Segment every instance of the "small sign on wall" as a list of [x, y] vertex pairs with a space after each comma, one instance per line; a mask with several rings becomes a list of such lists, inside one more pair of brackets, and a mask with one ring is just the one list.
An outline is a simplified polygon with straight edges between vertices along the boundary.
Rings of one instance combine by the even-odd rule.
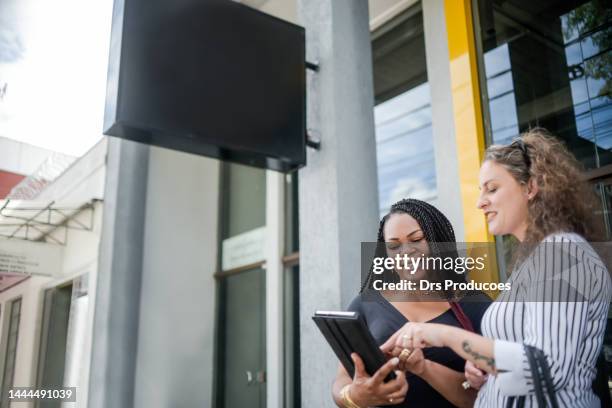
[[266, 227], [260, 227], [227, 239], [223, 240], [222, 247], [222, 270], [230, 270], [261, 261], [265, 258], [266, 232]]
[[59, 245], [16, 239], [0, 239], [0, 273], [51, 276], [58, 276], [61, 271], [63, 247]]

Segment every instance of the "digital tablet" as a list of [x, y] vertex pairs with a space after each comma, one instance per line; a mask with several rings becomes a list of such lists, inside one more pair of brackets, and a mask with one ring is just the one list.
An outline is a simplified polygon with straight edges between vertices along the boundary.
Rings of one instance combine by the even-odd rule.
[[[350, 356], [354, 352], [360, 356], [364, 363], [366, 371], [371, 377], [387, 360], [372, 336], [363, 320], [357, 312], [317, 311], [312, 318], [351, 377], [353, 377], [355, 369], [354, 364]], [[385, 379], [385, 382], [395, 378], [395, 374], [392, 370]]]

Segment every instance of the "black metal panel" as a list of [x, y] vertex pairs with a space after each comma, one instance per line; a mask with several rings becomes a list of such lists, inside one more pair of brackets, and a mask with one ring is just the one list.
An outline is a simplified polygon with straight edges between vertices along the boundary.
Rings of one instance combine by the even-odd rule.
[[303, 28], [273, 17], [229, 0], [115, 0], [104, 127], [105, 134], [169, 148], [280, 171], [290, 171], [305, 165], [305, 37]]

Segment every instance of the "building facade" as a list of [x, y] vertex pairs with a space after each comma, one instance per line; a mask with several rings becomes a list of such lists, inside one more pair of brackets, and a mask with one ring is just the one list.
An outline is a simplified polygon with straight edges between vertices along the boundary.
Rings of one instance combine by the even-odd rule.
[[[37, 196], [35, 200], [68, 201], [91, 205], [74, 217], [82, 222], [94, 212], [90, 231], [69, 230], [63, 246], [62, 267], [55, 277], [34, 276], [0, 293], [1, 349], [7, 357], [1, 361], [2, 407], [7, 406], [6, 391], [9, 387], [57, 383], [77, 386], [78, 407], [332, 407], [331, 388], [338, 361], [310, 318], [316, 309], [345, 309], [360, 287], [360, 242], [376, 240], [379, 219], [393, 202], [405, 197], [419, 198], [437, 206], [450, 218], [459, 241], [496, 243], [502, 251], [505, 242], [489, 235], [483, 214], [476, 209], [478, 170], [486, 145], [504, 143], [529, 127], [544, 126], [563, 140], [587, 169], [587, 177], [601, 198], [601, 221], [611, 236], [610, 203], [612, 112], [610, 7], [605, 1], [445, 0], [251, 0], [243, 3], [306, 27], [308, 60], [319, 65], [318, 72], [308, 72], [308, 128], [321, 142], [320, 150], [308, 149], [308, 165], [294, 174], [282, 174], [111, 138], [98, 145]], [[502, 254], [477, 280], [504, 280], [507, 274]], [[58, 350], [61, 358], [49, 362], [49, 356]]]

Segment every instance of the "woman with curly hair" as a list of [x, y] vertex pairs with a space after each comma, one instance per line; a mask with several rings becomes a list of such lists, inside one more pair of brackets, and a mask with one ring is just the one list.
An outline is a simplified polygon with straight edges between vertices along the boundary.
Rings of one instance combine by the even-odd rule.
[[512, 290], [502, 293], [486, 312], [481, 323], [482, 336], [454, 327], [425, 323], [407, 323], [382, 346], [395, 356], [405, 348], [449, 347], [469, 362], [490, 375], [480, 389], [476, 403], [480, 407], [507, 407], [517, 398], [528, 407], [537, 406], [537, 397], [532, 374], [525, 350], [526, 346], [537, 348], [543, 353], [550, 369], [551, 382], [560, 407], [593, 407], [601, 404], [592, 389], [597, 357], [601, 350], [611, 293], [611, 282], [607, 268], [587, 241], [598, 240], [594, 219], [595, 194], [582, 177], [580, 165], [559, 140], [539, 128], [526, 133], [509, 145], [488, 147], [480, 170], [479, 181], [481, 192], [477, 205], [485, 214], [490, 232], [496, 235], [512, 234], [521, 244], [510, 279]]

